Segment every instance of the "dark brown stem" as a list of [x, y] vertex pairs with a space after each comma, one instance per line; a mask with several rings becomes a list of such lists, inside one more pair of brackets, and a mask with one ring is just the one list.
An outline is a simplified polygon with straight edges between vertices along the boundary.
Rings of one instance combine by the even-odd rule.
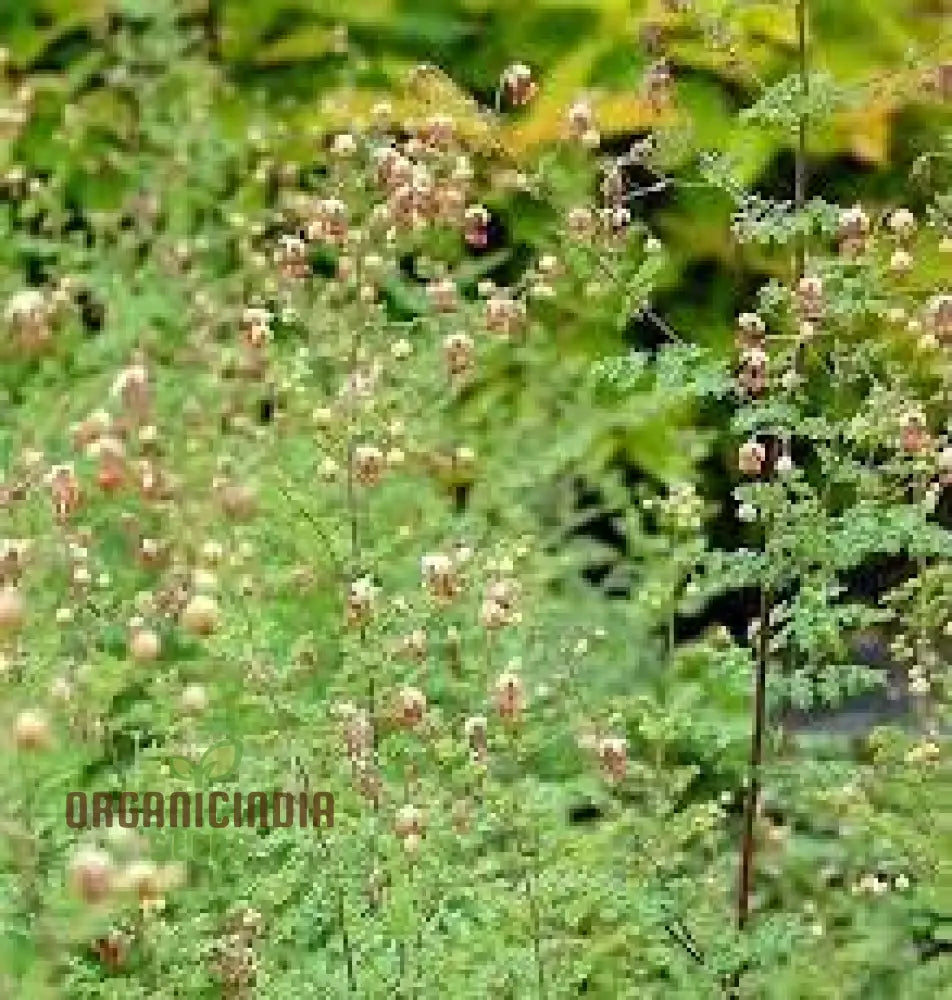
[[739, 885], [737, 903], [737, 925], [739, 930], [743, 930], [748, 922], [752, 887], [755, 855], [755, 821], [759, 803], [760, 783], [760, 774], [763, 758], [763, 747], [766, 724], [766, 691], [769, 642], [769, 613], [770, 601], [767, 588], [761, 587], [753, 716], [750, 751], [747, 795], [745, 803], [743, 836], [741, 844]]
[[338, 877], [337, 896], [338, 922], [341, 931], [343, 952], [344, 951], [347, 972], [348, 988], [351, 993], [357, 993], [357, 988], [353, 956], [345, 910], [343, 887]]
[[[766, 585], [761, 585], [753, 713], [747, 787], [740, 855], [740, 867], [736, 917], [738, 930], [744, 930], [749, 920], [756, 850], [755, 825], [759, 805], [761, 774], [766, 723], [766, 694], [769, 651], [769, 619], [771, 596]], [[794, 197], [796, 211], [800, 217], [805, 207], [807, 194], [807, 137], [808, 117], [804, 108], [800, 110], [795, 158]], [[805, 105], [809, 92], [808, 39], [808, 17], [807, 0], [796, 0], [796, 22], [798, 42], [798, 64], [801, 98]], [[797, 280], [805, 274], [806, 234], [800, 231], [797, 236], [795, 265]], [[739, 977], [735, 976], [731, 984], [735, 991], [739, 985]]]

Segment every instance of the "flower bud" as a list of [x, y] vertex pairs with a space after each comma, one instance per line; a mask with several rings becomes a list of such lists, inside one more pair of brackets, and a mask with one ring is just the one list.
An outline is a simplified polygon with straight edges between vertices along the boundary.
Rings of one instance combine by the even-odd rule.
[[19, 589], [11, 585], [0, 588], [0, 634], [9, 634], [17, 632], [21, 629], [25, 619], [25, 602]]
[[597, 749], [599, 760], [603, 773], [608, 781], [615, 782], [622, 780], [627, 772], [627, 742], [624, 738], [614, 737], [605, 737], [599, 741]]
[[218, 624], [219, 610], [216, 600], [208, 594], [196, 594], [189, 601], [182, 614], [182, 622], [187, 631], [195, 635], [206, 636], [214, 632]]
[[184, 711], [190, 714], [199, 714], [204, 711], [207, 706], [208, 701], [206, 689], [202, 684], [188, 684], [183, 690], [181, 696], [181, 705]]
[[50, 744], [50, 730], [48, 720], [44, 713], [33, 710], [25, 710], [18, 715], [14, 726], [15, 740], [18, 749], [28, 751], [43, 749]]
[[383, 454], [377, 447], [369, 445], [361, 445], [354, 448], [353, 458], [355, 479], [361, 486], [370, 487], [378, 485], [381, 480], [385, 464], [385, 459]]
[[161, 650], [161, 643], [157, 633], [150, 629], [138, 628], [133, 631], [129, 645], [131, 655], [133, 659], [139, 662], [150, 662], [156, 660]]
[[507, 68], [503, 74], [501, 81], [501, 90], [508, 103], [516, 107], [524, 106], [535, 96], [537, 88], [532, 78], [532, 73], [530, 68], [524, 64], [516, 63]]
[[755, 476], [761, 473], [766, 457], [766, 449], [761, 443], [751, 440], [742, 445], [738, 452], [738, 469], [746, 475]]
[[114, 883], [114, 871], [111, 858], [106, 852], [95, 848], [85, 848], [76, 853], [69, 866], [69, 883], [72, 889], [85, 903], [92, 904], [102, 903], [111, 893]]
[[425, 817], [419, 808], [411, 804], [406, 804], [398, 810], [394, 823], [394, 830], [397, 836], [404, 840], [412, 836], [421, 837], [425, 829]]
[[915, 232], [916, 226], [916, 220], [914, 214], [909, 210], [905, 208], [899, 208], [892, 213], [889, 218], [888, 223], [890, 229], [898, 238], [908, 238]]
[[400, 724], [408, 728], [413, 728], [422, 721], [426, 710], [427, 701], [425, 695], [419, 689], [412, 687], [404, 687], [399, 691], [397, 709], [397, 719]]
[[496, 710], [505, 720], [514, 721], [522, 714], [526, 704], [524, 685], [520, 677], [514, 673], [506, 672], [499, 676], [494, 685], [493, 692], [493, 699]]
[[900, 417], [900, 443], [903, 450], [910, 453], [919, 453], [929, 447], [931, 440], [924, 415], [918, 411], [908, 411]]

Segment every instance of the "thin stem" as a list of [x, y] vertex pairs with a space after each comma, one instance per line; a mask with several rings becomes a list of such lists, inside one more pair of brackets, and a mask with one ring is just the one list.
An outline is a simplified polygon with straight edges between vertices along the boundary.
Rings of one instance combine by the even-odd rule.
[[[541, 947], [540, 932], [541, 922], [538, 904], [534, 890], [534, 875], [532, 863], [526, 870], [525, 890], [532, 924], [534, 961], [536, 966], [538, 993], [540, 1000], [544, 1000], [546, 994], [545, 973]], [[536, 849], [535, 865], [538, 865], [539, 844], [537, 840]]]
[[[354, 581], [360, 571], [361, 543], [359, 526], [360, 516], [356, 493], [355, 460], [356, 439], [355, 430], [355, 404], [356, 386], [352, 386], [348, 398], [346, 501], [350, 531], [351, 553], [351, 576]], [[367, 715], [371, 730], [373, 771], [372, 781], [376, 782], [378, 777], [379, 741], [376, 713], [376, 691], [374, 674], [370, 671], [368, 679], [367, 692]], [[374, 820], [370, 844], [371, 878], [376, 878], [377, 840], [377, 821], [379, 810], [379, 794], [374, 786], [373, 791]], [[351, 376], [356, 377], [359, 355], [360, 324], [354, 324], [350, 341], [349, 362]], [[362, 650], [366, 650], [367, 640], [366, 624], [361, 622], [359, 629], [360, 645]]]
[[[920, 666], [926, 661], [928, 640], [927, 622], [928, 610], [927, 577], [929, 565], [928, 559], [923, 555], [919, 555], [916, 560], [916, 577], [918, 581], [913, 619], [916, 629], [916, 638], [915, 645], [916, 661]], [[915, 483], [915, 501], [918, 506], [925, 506], [929, 480], [924, 476]], [[925, 714], [918, 705], [916, 714], [921, 725]]]
[[645, 307], [642, 311], [642, 315], [653, 323], [659, 330], [667, 335], [673, 341], [677, 343], [685, 343], [684, 338], [665, 320], [651, 308]]
[[[296, 514], [307, 521], [324, 547], [324, 551], [335, 565], [335, 573], [341, 580], [346, 576], [346, 572], [340, 564], [333, 551], [333, 544], [324, 527], [315, 515], [299, 504], [289, 490], [282, 482], [277, 482], [276, 487], [290, 507], [293, 507]], [[281, 476], [280, 472], [270, 468], [269, 475], [276, 478]], [[289, 519], [287, 523], [295, 523]]]
[[671, 922], [666, 920], [663, 925], [666, 932], [675, 944], [682, 948], [689, 956], [692, 960], [702, 967], [706, 966], [703, 956], [690, 936], [683, 928], [677, 927]]
[[338, 922], [341, 930], [342, 944], [345, 957], [349, 992], [356, 993], [357, 988], [353, 956], [345, 910], [343, 886], [338, 872], [337, 889], [337, 908]]
[[740, 873], [737, 906], [737, 925], [739, 930], [743, 930], [748, 922], [753, 878], [755, 854], [755, 842], [754, 827], [759, 802], [760, 784], [766, 716], [766, 689], [769, 646], [769, 620], [770, 596], [767, 588], [763, 586], [760, 592], [760, 606], [757, 659], [755, 677], [754, 707], [751, 738], [747, 795], [745, 803], [744, 822], [740, 859]]
[[414, 973], [411, 983], [411, 995], [415, 997], [419, 995], [421, 975], [423, 964], [422, 958], [423, 952], [423, 919], [420, 887], [414, 878], [414, 864], [411, 859], [408, 875], [411, 894], [413, 903], [414, 919], [416, 925], [414, 967]]
[[[745, 803], [743, 829], [740, 851], [740, 868], [736, 918], [738, 930], [744, 930], [749, 920], [756, 848], [755, 825], [759, 802], [764, 740], [766, 728], [766, 694], [769, 651], [769, 621], [771, 597], [767, 584], [761, 584], [759, 620], [747, 793]], [[798, 43], [798, 68], [802, 105], [799, 118], [794, 177], [794, 202], [799, 217], [805, 208], [807, 193], [807, 121], [806, 104], [809, 93], [808, 36], [808, 17], [807, 0], [796, 0], [796, 20]], [[795, 264], [797, 280], [805, 273], [806, 247], [806, 233], [800, 230], [797, 235]], [[767, 526], [765, 525], [764, 548], [768, 543]], [[732, 986], [740, 985], [736, 976]]]
[[346, 502], [350, 526], [351, 548], [351, 557], [352, 577], [356, 578], [359, 561], [359, 540], [357, 508], [354, 481], [354, 440], [352, 426], [348, 434], [347, 455]]
[[[337, 917], [347, 974], [348, 990], [351, 993], [357, 994], [357, 984], [354, 957], [346, 915], [343, 874], [343, 865], [338, 854], [334, 867]], [[318, 840], [324, 856], [325, 867], [330, 868], [331, 848], [323, 829], [318, 827]], [[300, 758], [295, 755], [295, 762], [298, 768], [295, 776], [301, 775], [304, 793], [309, 796], [310, 788], [310, 780]]]
[[24, 843], [28, 845], [29, 859], [26, 868], [24, 882], [24, 896], [26, 909], [29, 919], [34, 920], [41, 907], [42, 899], [39, 889], [39, 840], [35, 831], [35, 797], [36, 787], [34, 782], [28, 775], [24, 774], [23, 804], [22, 815], [24, 834]]

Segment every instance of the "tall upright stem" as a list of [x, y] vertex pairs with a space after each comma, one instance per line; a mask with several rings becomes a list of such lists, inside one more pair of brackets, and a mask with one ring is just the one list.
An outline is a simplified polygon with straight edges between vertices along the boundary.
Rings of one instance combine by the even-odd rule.
[[[764, 744], [767, 720], [766, 695], [769, 648], [769, 620], [772, 597], [767, 583], [761, 583], [760, 604], [748, 777], [740, 855], [740, 866], [736, 917], [738, 930], [744, 930], [749, 920], [756, 849], [755, 827], [759, 804]], [[798, 69], [802, 105], [799, 117], [794, 174], [794, 203], [799, 218], [805, 208], [807, 195], [807, 137], [808, 119], [806, 101], [809, 94], [808, 27], [808, 0], [796, 0], [796, 24], [798, 43]], [[806, 233], [801, 230], [797, 233], [795, 259], [796, 281], [804, 275], [806, 259]], [[764, 546], [767, 547], [769, 526], [765, 523]], [[732, 985], [736, 988], [739, 984], [736, 976]]]
[[[755, 827], [759, 804], [764, 740], [766, 725], [766, 692], [769, 649], [769, 618], [771, 598], [766, 585], [761, 585], [753, 712], [747, 788], [740, 856], [740, 867], [736, 917], [738, 930], [744, 930], [749, 920], [756, 848]], [[807, 195], [807, 134], [808, 120], [806, 105], [809, 94], [808, 21], [807, 0], [797, 0], [795, 13], [798, 44], [798, 71], [802, 104], [798, 122], [794, 169], [794, 204], [797, 215], [798, 226], [802, 227]], [[801, 227], [797, 232], [795, 248], [795, 281], [799, 281], [805, 273], [806, 257], [806, 234]], [[736, 977], [732, 986], [740, 985]]]
[[754, 830], [759, 801], [764, 738], [766, 723], [766, 689], [769, 646], [769, 618], [770, 596], [766, 587], [761, 587], [752, 730], [749, 762], [747, 794], [745, 804], [743, 833], [741, 845], [740, 870], [737, 906], [737, 925], [739, 930], [743, 930], [748, 922], [752, 887], [755, 852], [755, 834]]
[[338, 872], [337, 889], [337, 901], [338, 921], [341, 932], [343, 950], [345, 958], [349, 993], [357, 993], [357, 988], [352, 945], [350, 939], [346, 915], [343, 887], [340, 872]]
[[[355, 580], [361, 570], [362, 541], [359, 528], [359, 508], [356, 489], [355, 452], [357, 443], [355, 423], [355, 384], [348, 399], [347, 471], [346, 486], [346, 499], [350, 528], [351, 550], [351, 579]], [[373, 771], [372, 780], [374, 820], [370, 844], [371, 880], [376, 879], [377, 843], [377, 822], [379, 810], [379, 791], [376, 787], [379, 769], [379, 740], [374, 671], [368, 671], [367, 692], [367, 716], [371, 730]], [[355, 382], [359, 360], [360, 342], [359, 324], [355, 324], [352, 332], [349, 355], [350, 373]], [[361, 650], [365, 652], [367, 644], [367, 626], [362, 621], [359, 628]]]

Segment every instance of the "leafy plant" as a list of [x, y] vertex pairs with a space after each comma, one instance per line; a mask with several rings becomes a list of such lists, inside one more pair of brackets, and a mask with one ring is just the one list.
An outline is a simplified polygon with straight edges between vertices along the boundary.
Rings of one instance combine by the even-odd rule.
[[[945, 145], [927, 145], [909, 159], [912, 210], [886, 196], [874, 207], [829, 191], [821, 157], [857, 141], [856, 109], [878, 125], [924, 80], [944, 80], [942, 58], [896, 63], [896, 3], [867, 10], [889, 79], [844, 71], [870, 39], [820, 0], [789, 4], [585, 5], [561, 10], [460, 5], [406, 14], [379, 3], [342, 13], [304, 2], [276, 13], [262, 4], [48, 6], [47, 30], [28, 24], [29, 7], [3, 12], [11, 46], [0, 269], [7, 418], [1, 433], [0, 637], [8, 728], [3, 773], [2, 986], [19, 996], [339, 996], [938, 997], [948, 977], [948, 708], [950, 307], [942, 267], [949, 250]], [[334, 826], [72, 827], [62, 819], [68, 793], [85, 792], [106, 811], [134, 788], [171, 794], [183, 782], [247, 792], [333, 793]], [[698, 281], [708, 316], [736, 312], [733, 333], [690, 317], [668, 293], [699, 253], [757, 270], [725, 299]], [[909, 701], [908, 713], [844, 739], [811, 737], [817, 718], [883, 686]], [[323, 109], [250, 98], [250, 81], [308, 58], [329, 98]], [[511, 61], [506, 34], [474, 48], [473, 31], [508, 18], [527, 62]], [[782, 146], [793, 155], [776, 186], [760, 184], [760, 172]], [[642, 30], [653, 52], [630, 55], [617, 26]], [[713, 96], [712, 68], [734, 86], [738, 111]], [[452, 74], [416, 60], [447, 44]], [[580, 92], [620, 77], [618, 100]], [[372, 27], [390, 12], [392, 33], [374, 48]], [[550, 22], [579, 28], [569, 39], [536, 31]], [[943, 114], [923, 102], [924, 137]], [[57, 48], [74, 31], [82, 57]], [[287, 92], [311, 91], [287, 73]]]

